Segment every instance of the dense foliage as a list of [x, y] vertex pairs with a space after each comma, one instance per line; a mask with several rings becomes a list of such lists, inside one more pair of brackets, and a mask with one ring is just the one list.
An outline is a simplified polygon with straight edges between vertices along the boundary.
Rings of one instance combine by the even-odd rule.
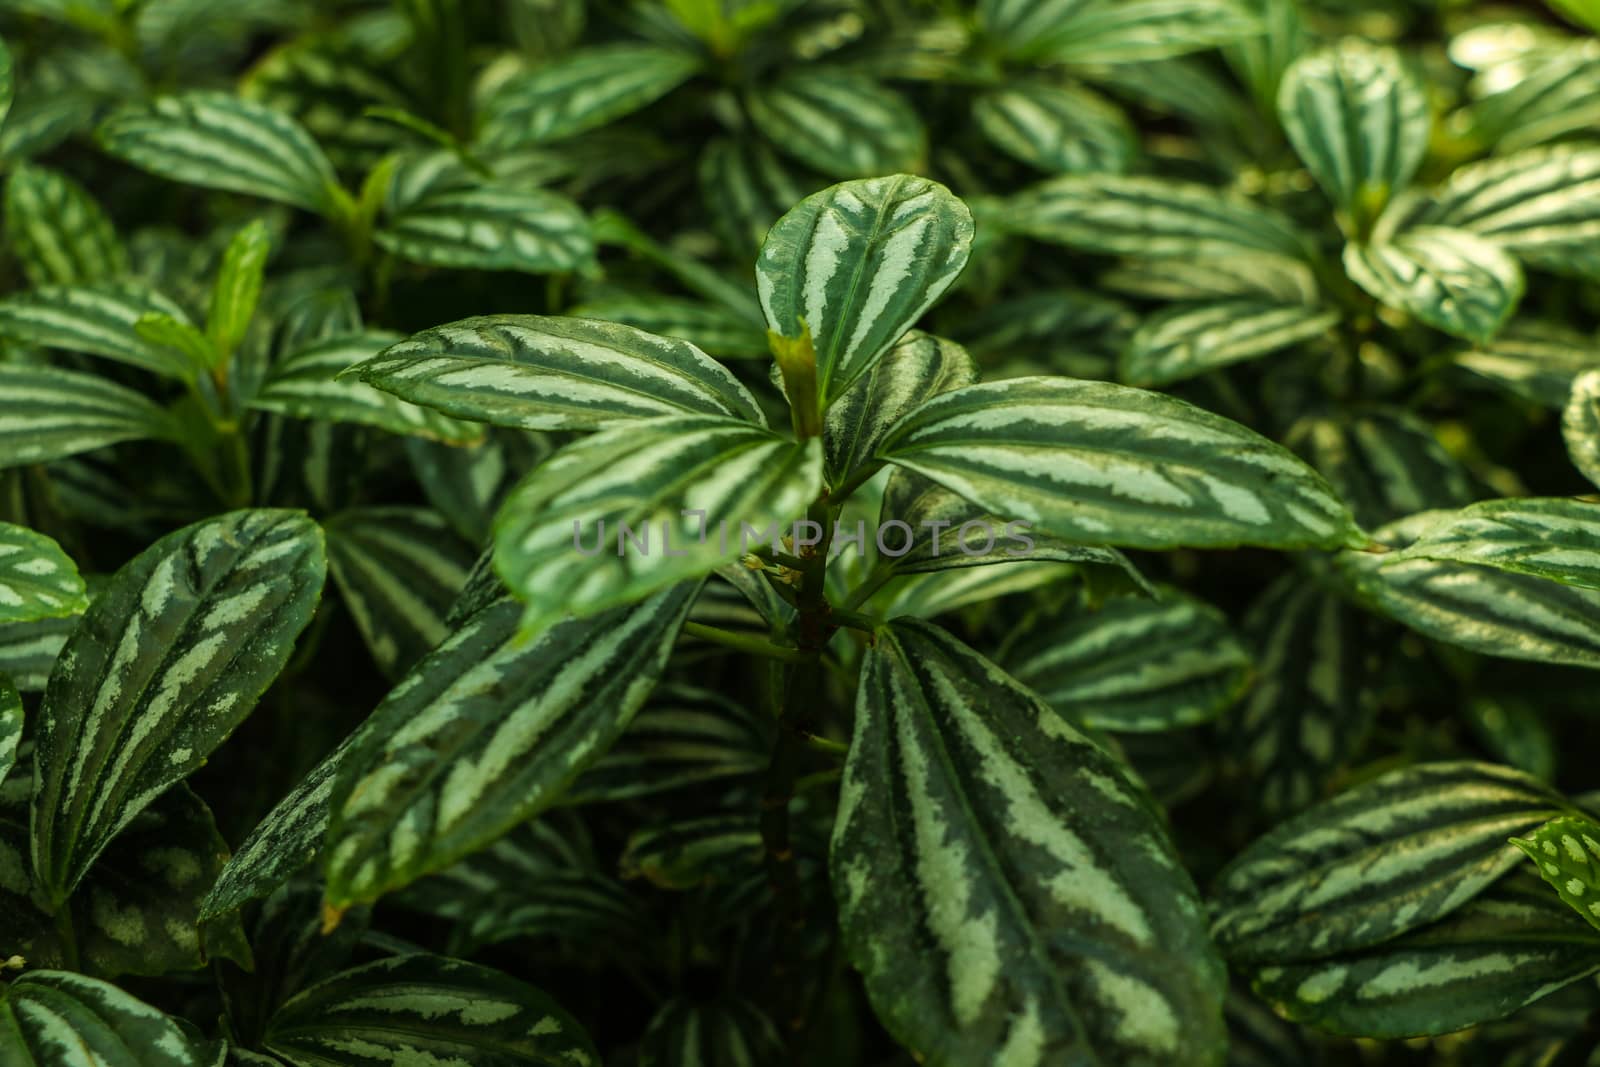
[[0, 277], [0, 1063], [7, 1067], [722, 1065], [1104, 1067], [1319, 1064], [1586, 1065], [1600, 1046], [1600, 783], [1593, 762], [1600, 619], [1600, 3], [1349, 0], [0, 0], [4, 253]]

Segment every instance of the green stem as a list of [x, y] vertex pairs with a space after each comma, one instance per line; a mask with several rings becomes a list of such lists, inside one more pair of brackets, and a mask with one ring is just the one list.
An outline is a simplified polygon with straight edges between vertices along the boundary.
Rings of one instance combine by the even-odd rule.
[[873, 570], [848, 596], [835, 613], [851, 614], [896, 576], [892, 568], [878, 567]]
[[762, 656], [785, 663], [798, 664], [811, 662], [815, 656], [799, 649], [785, 647], [763, 639], [696, 622], [686, 622], [683, 627], [683, 632], [721, 646]]
[[54, 921], [63, 956], [65, 970], [74, 971], [80, 970], [80, 958], [75, 929], [72, 919], [70, 908], [64, 900], [55, 905]]
[[859, 488], [879, 472], [882, 468], [882, 463], [865, 465], [857, 470], [839, 486], [829, 491], [826, 498], [831, 502], [836, 504], [844, 502]]

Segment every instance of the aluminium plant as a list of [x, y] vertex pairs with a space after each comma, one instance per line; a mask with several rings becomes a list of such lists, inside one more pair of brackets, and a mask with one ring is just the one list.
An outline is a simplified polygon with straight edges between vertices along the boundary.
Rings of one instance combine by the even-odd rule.
[[736, 1067], [1280, 1067], [1284, 1064], [1576, 1067], [1600, 1056], [1600, 785], [1592, 769], [1600, 597], [1600, 5], [1379, 0], [0, 0], [4, 260], [0, 260], [0, 1067]]

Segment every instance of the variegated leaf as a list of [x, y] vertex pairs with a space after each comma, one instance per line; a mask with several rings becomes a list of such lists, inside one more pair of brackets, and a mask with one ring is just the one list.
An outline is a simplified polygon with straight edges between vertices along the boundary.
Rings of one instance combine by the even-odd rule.
[[564, 617], [580, 617], [633, 601], [686, 578], [700, 577], [754, 549], [787, 536], [822, 489], [821, 441], [795, 442], [748, 423], [707, 416], [683, 416], [618, 427], [572, 443], [531, 473], [507, 498], [495, 523], [494, 566], [512, 592], [528, 604], [525, 628], [534, 632]]
[[688, 413], [725, 416], [765, 425], [758, 403], [734, 376], [691, 344], [596, 320], [517, 315], [475, 317], [421, 332], [352, 368], [365, 382], [408, 401], [457, 417], [528, 429], [598, 429], [635, 420]]
[[1287, 136], [1305, 164], [1355, 232], [1362, 232], [1379, 214], [1392, 196], [1407, 186], [1418, 169], [1429, 143], [1431, 120], [1426, 86], [1397, 50], [1349, 36], [1331, 46], [1304, 54], [1287, 68], [1278, 94], [1278, 113]]
[[1457, 507], [1470, 503], [1476, 494], [1464, 465], [1443, 447], [1431, 425], [1403, 409], [1373, 406], [1304, 418], [1290, 429], [1284, 443], [1308, 459], [1328, 479], [1362, 525], [1375, 527], [1424, 510]]
[[1251, 659], [1218, 609], [1168, 590], [1159, 598], [1117, 597], [1090, 611], [1081, 607], [1031, 622], [1022, 640], [1004, 652], [999, 661], [1011, 676], [1040, 695], [1067, 720], [1118, 733], [1168, 730], [1210, 721], [1227, 709], [1244, 691], [1250, 679]]
[[1310, 305], [1239, 299], [1168, 308], [1147, 319], [1131, 339], [1120, 360], [1119, 371], [1123, 381], [1140, 386], [1164, 386], [1238, 362], [1258, 358], [1326, 334], [1340, 321], [1339, 312]]
[[975, 229], [969, 209], [942, 185], [907, 174], [842, 183], [808, 197], [779, 220], [770, 231], [755, 267], [760, 300], [770, 329], [784, 338], [798, 338], [808, 329], [815, 348], [820, 397], [824, 406], [845, 393], [894, 344], [950, 286], [967, 262]]
[[[1577, 588], [1540, 578], [1471, 564], [1414, 557], [1403, 551], [1380, 554], [1345, 552], [1339, 558], [1340, 567], [1359, 595], [1377, 610], [1426, 636], [1488, 655], [1600, 669], [1600, 590]], [[1404, 550], [1432, 526], [1449, 518], [1450, 513], [1428, 512], [1377, 530], [1373, 536], [1380, 542]]]
[[6, 401], [0, 412], [0, 468], [48, 462], [124, 441], [139, 439], [171, 439], [177, 432], [168, 414], [144, 396], [95, 375], [65, 370], [46, 365], [0, 364], [0, 394]]
[[1020, 59], [1099, 64], [1128, 63], [1174, 56], [1223, 44], [1259, 32], [1260, 26], [1247, 5], [1228, 0], [989, 0], [979, 6], [985, 29], [1000, 39], [1009, 54]]
[[19, 1067], [64, 1067], [68, 1049], [78, 1063], [91, 1063], [99, 1067], [216, 1067], [217, 1056], [201, 1041], [157, 1009], [104, 981], [63, 971], [35, 970], [22, 974], [0, 988], [0, 1058]]
[[1600, 369], [1600, 349], [1589, 336], [1548, 322], [1527, 322], [1518, 320], [1510, 324], [1489, 342], [1458, 354], [1454, 363], [1473, 375], [1509, 393], [1545, 407], [1560, 410], [1567, 402], [1575, 379], [1586, 371]]
[[1024, 163], [1049, 173], [1125, 173], [1137, 155], [1139, 141], [1124, 111], [1097, 94], [1077, 85], [1060, 86], [1035, 82], [1020, 82], [981, 94], [973, 103], [973, 115], [980, 130], [996, 147]]
[[810, 185], [790, 172], [787, 165], [760, 139], [717, 138], [701, 149], [698, 177], [704, 207], [720, 237], [735, 256], [747, 263], [758, 251], [773, 223], [812, 189]]
[[1317, 959], [1376, 945], [1451, 914], [1514, 866], [1519, 855], [1506, 839], [1541, 825], [1568, 805], [1545, 785], [1515, 770], [1488, 763], [1442, 762], [1403, 767], [1356, 786], [1276, 826], [1235, 858], [1219, 876], [1213, 900], [1213, 937], [1231, 961], [1281, 963]]
[[938, 396], [901, 421], [880, 446], [879, 457], [932, 479], [994, 514], [1035, 523], [1040, 530], [1079, 543], [1149, 548], [1251, 544], [1284, 548], [1360, 545], [1366, 540], [1324, 480], [1287, 451], [1237, 424], [1171, 397], [1112, 384], [1035, 376], [970, 386]]
[[1405, 231], [1391, 239], [1347, 244], [1342, 259], [1350, 278], [1375, 299], [1443, 331], [1475, 342], [1487, 342], [1513, 314], [1524, 292], [1524, 277], [1518, 262], [1494, 243], [1461, 230], [1425, 226]]
[[1256, 682], [1244, 700], [1222, 722], [1222, 736], [1250, 794], [1268, 815], [1278, 817], [1299, 812], [1321, 797], [1330, 778], [1360, 750], [1370, 730], [1376, 708], [1376, 696], [1365, 680], [1375, 673], [1373, 621], [1314, 580], [1295, 572], [1273, 583], [1251, 606], [1242, 627], [1256, 665]]
[[682, 891], [737, 881], [760, 868], [765, 851], [758, 814], [741, 812], [654, 824], [634, 831], [617, 861], [622, 877], [629, 880], [643, 878], [657, 888]]
[[1250, 974], [1258, 994], [1289, 1018], [1330, 1032], [1378, 1039], [1443, 1034], [1499, 1018], [1600, 969], [1600, 937], [1529, 880], [1514, 878], [1498, 883], [1444, 919], [1365, 950], [1318, 960], [1288, 962], [1254, 969]]
[[980, 604], [991, 603], [1008, 595], [1033, 592], [1074, 577], [1074, 571], [1053, 561], [1021, 559], [1004, 567], [950, 567], [940, 570], [919, 570], [872, 600], [871, 607], [880, 616], [931, 619]]
[[1203, 185], [1155, 177], [1104, 175], [1070, 175], [1048, 180], [1009, 199], [1004, 220], [1007, 228], [1035, 239], [1108, 254], [1190, 258], [1200, 255], [1226, 255], [1242, 251], [1271, 253], [1294, 258], [1304, 257], [1304, 239], [1288, 220], [1268, 208]]
[[1314, 305], [1320, 300], [1318, 284], [1307, 263], [1278, 253], [1235, 250], [1220, 254], [1208, 253], [1194, 257], [1130, 258], [1098, 278], [1100, 287], [1147, 300], [1218, 302], [1240, 299], [1275, 305]]
[[25, 527], [0, 522], [0, 624], [80, 614], [88, 604], [84, 583], [72, 561], [51, 538]]
[[486, 103], [482, 141], [493, 147], [505, 149], [553, 141], [602, 126], [642, 108], [671, 92], [694, 74], [700, 64], [694, 53], [643, 45], [611, 45], [578, 50], [560, 60], [514, 76], [500, 86]]
[[400, 340], [397, 334], [370, 332], [338, 335], [318, 341], [283, 358], [271, 367], [259, 390], [249, 399], [250, 408], [298, 418], [366, 425], [392, 433], [460, 444], [470, 443], [483, 438], [483, 426], [446, 417], [433, 410], [407, 402], [362, 381], [340, 376], [349, 368], [370, 360]]
[[271, 1018], [261, 1046], [293, 1067], [324, 1067], [331, 1064], [365, 1067], [378, 1064], [477, 1063], [522, 1067], [600, 1067], [601, 1061], [583, 1028], [542, 991], [493, 969], [454, 959], [420, 954], [384, 959], [337, 974], [288, 1000]]
[[754, 1067], [783, 1060], [785, 1040], [773, 1021], [756, 1004], [732, 995], [704, 1003], [680, 996], [664, 1003], [652, 1017], [640, 1042], [638, 1067]]
[[720, 359], [763, 359], [769, 356], [767, 340], [759, 325], [719, 304], [648, 293], [617, 292], [592, 298], [571, 309], [572, 316], [620, 323], [649, 333], [685, 341]]
[[103, 150], [158, 175], [174, 181], [271, 199], [333, 218], [342, 215], [348, 199], [322, 150], [295, 119], [264, 105], [225, 92], [196, 90], [130, 105], [114, 113], [99, 127], [98, 138]]
[[1474, 132], [1484, 144], [1494, 144], [1499, 154], [1515, 153], [1535, 146], [1567, 139], [1591, 130], [1600, 110], [1600, 40], [1559, 35], [1542, 40], [1515, 59], [1490, 65], [1474, 80], [1478, 98], [1469, 110]]
[[493, 517], [504, 497], [523, 475], [554, 450], [544, 435], [526, 431], [491, 427], [482, 444], [466, 447], [453, 447], [413, 437], [404, 441], [411, 469], [429, 503], [471, 544], [486, 544], [490, 537]]
[[574, 202], [555, 193], [500, 184], [442, 188], [396, 208], [374, 238], [379, 246], [402, 259], [434, 267], [480, 270], [510, 270], [537, 273], [574, 271], [594, 258], [594, 247], [587, 218]]
[[1542, 878], [1554, 888], [1561, 899], [1592, 926], [1600, 930], [1600, 826], [1587, 817], [1567, 816], [1552, 820], [1522, 838], [1512, 838], [1511, 842], [1533, 860]]
[[698, 586], [690, 581], [630, 606], [589, 618], [557, 624], [532, 642], [518, 639], [519, 603], [505, 598], [478, 612], [413, 670], [373, 713], [338, 772], [324, 857], [327, 903], [333, 915], [354, 903], [371, 900], [445, 867], [556, 803], [567, 786], [621, 735], [655, 684]]
[[985, 1062], [1027, 1067], [1071, 1060], [1183, 1065], [1212, 1064], [1221, 1056], [1223, 970], [1205, 934], [1202, 906], [1161, 825], [1159, 814], [1129, 771], [982, 657], [930, 624], [901, 619], [880, 630], [864, 667], [856, 704], [855, 733], [843, 780], [830, 864], [847, 957], [863, 972], [869, 999], [891, 1033], [921, 1061], [939, 1067]]
[[32, 620], [25, 623], [0, 624], [0, 675], [7, 675], [20, 692], [43, 692], [56, 658], [67, 637], [77, 624], [77, 617]]
[[147, 340], [136, 326], [148, 315], [162, 315], [189, 325], [188, 315], [175, 302], [138, 282], [126, 281], [77, 286], [48, 286], [13, 295], [0, 302], [0, 335], [27, 344], [101, 356], [167, 376], [187, 379], [195, 373], [192, 361], [180, 353]]
[[162, 538], [118, 572], [90, 606], [58, 659], [41, 707], [35, 756], [36, 783], [32, 815], [34, 869], [47, 900], [62, 901], [115, 834], [162, 792], [197, 768], [244, 718], [290, 656], [295, 638], [315, 611], [325, 575], [322, 536], [314, 522], [293, 512], [261, 510], [234, 512], [190, 526]]
[[10, 113], [15, 95], [15, 85], [14, 64], [9, 47], [0, 38], [0, 125]]
[[466, 581], [475, 554], [434, 511], [404, 507], [377, 507], [345, 511], [325, 521], [330, 569], [343, 598], [382, 674], [396, 679], [447, 636], [445, 616]]
[[308, 34], [273, 49], [243, 75], [238, 89], [243, 97], [297, 119], [342, 170], [365, 174], [385, 156], [407, 144], [408, 136], [404, 129], [371, 113], [371, 109], [405, 109], [414, 104], [405, 89], [396, 83], [393, 72], [366, 50], [324, 34]]
[[978, 369], [968, 352], [957, 344], [913, 329], [891, 346], [856, 385], [841, 395], [827, 410], [824, 427], [825, 471], [830, 485], [839, 486], [872, 461], [879, 443], [900, 420], [928, 398], [978, 381]]
[[1520, 574], [1525, 574], [1588, 589], [1600, 589], [1600, 504], [1572, 498], [1528, 498], [1484, 501], [1465, 508], [1431, 526], [1400, 555], [1406, 558], [1423, 558], [1481, 565]]
[[1570, 458], [1579, 471], [1595, 485], [1600, 487], [1600, 371], [1587, 371], [1574, 379], [1569, 396], [1564, 406], [1561, 423], [1563, 435]]
[[1600, 277], [1600, 254], [1594, 250], [1600, 236], [1600, 149], [1583, 145], [1559, 145], [1537, 148], [1464, 165], [1452, 172], [1449, 180], [1438, 192], [1426, 217], [1431, 223], [1463, 230], [1489, 240], [1533, 266], [1594, 278]]
[[868, 76], [840, 69], [798, 67], [778, 78], [758, 83], [746, 101], [752, 123], [778, 149], [820, 173], [835, 178], [858, 178], [920, 169], [926, 149], [926, 133], [916, 109], [898, 93]]
[[24, 710], [19, 692], [4, 671], [0, 671], [0, 781], [4, 780], [15, 762], [24, 724]]
[[112, 278], [127, 272], [127, 256], [113, 225], [103, 208], [85, 188], [64, 173], [32, 164], [19, 165], [6, 182], [4, 213], [7, 240], [33, 286], [90, 284]]

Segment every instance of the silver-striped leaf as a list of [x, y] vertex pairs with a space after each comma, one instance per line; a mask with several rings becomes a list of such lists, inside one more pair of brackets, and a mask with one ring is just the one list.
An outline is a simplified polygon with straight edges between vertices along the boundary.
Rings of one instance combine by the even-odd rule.
[[1018, 1067], [1076, 1061], [1155, 1065], [1211, 1065], [1221, 1057], [1223, 969], [1206, 935], [1200, 900], [1165, 834], [1158, 811], [1128, 770], [983, 657], [929, 624], [901, 618], [880, 630], [865, 662], [856, 702], [855, 732], [843, 779], [830, 863], [846, 955], [863, 974], [873, 1008], [897, 1040], [932, 1067], [990, 1063]]
[[1272, 253], [1298, 259], [1305, 255], [1304, 239], [1289, 220], [1266, 207], [1201, 184], [1154, 177], [1103, 175], [1070, 175], [1052, 179], [1017, 194], [1008, 201], [1003, 221], [1009, 229], [1035, 239], [1107, 254], [1191, 258], [1202, 255], [1229, 255], [1240, 251]]
[[815, 349], [820, 399], [825, 406], [850, 388], [894, 344], [951, 285], [967, 263], [975, 230], [970, 210], [944, 186], [919, 177], [899, 174], [838, 184], [804, 199], [772, 226], [756, 263], [756, 276], [761, 305], [770, 329], [783, 337], [798, 338], [808, 329]]
[[0, 395], [6, 399], [0, 414], [0, 468], [44, 463], [129, 440], [175, 438], [177, 429], [166, 413], [142, 394], [97, 376], [45, 365], [0, 364]]
[[517, 636], [521, 605], [507, 597], [479, 611], [409, 673], [372, 714], [337, 773], [324, 856], [327, 907], [332, 915], [444, 868], [557, 802], [568, 785], [621, 735], [654, 686], [699, 584], [689, 581], [634, 605], [556, 625], [531, 642]]
[[26, 344], [100, 356], [174, 378], [191, 378], [195, 372], [194, 362], [184, 354], [146, 339], [137, 326], [146, 316], [161, 315], [191, 326], [184, 309], [162, 294], [136, 281], [120, 281], [78, 286], [47, 286], [15, 294], [0, 302], [0, 335]]
[[959, 344], [912, 329], [882, 354], [863, 378], [840, 396], [826, 411], [824, 430], [825, 473], [830, 484], [836, 487], [872, 461], [880, 441], [900, 419], [931, 397], [978, 381], [978, 368], [969, 354]]
[[1565, 810], [1568, 803], [1542, 783], [1522, 773], [1494, 764], [1461, 761], [1419, 764], [1401, 768], [1362, 783], [1280, 824], [1250, 845], [1219, 874], [1213, 899], [1213, 937], [1231, 961], [1281, 963], [1322, 958], [1376, 945], [1451, 914], [1516, 865], [1520, 855], [1507, 839], [1535, 828]]
[[85, 585], [72, 561], [52, 539], [26, 527], [0, 522], [0, 624], [76, 615], [82, 612], [88, 605]]
[[1517, 321], [1511, 323], [1488, 343], [1460, 352], [1454, 362], [1473, 376], [1508, 393], [1544, 407], [1561, 410], [1567, 402], [1575, 379], [1586, 371], [1600, 369], [1600, 349], [1588, 335], [1545, 321]]
[[729, 995], [704, 1003], [680, 996], [663, 1003], [649, 1022], [640, 1041], [638, 1067], [754, 1067], [781, 1062], [784, 1057], [785, 1040], [772, 1019], [756, 1005], [740, 997]]
[[1521, 266], [1497, 244], [1462, 230], [1424, 226], [1404, 231], [1391, 239], [1346, 245], [1342, 259], [1349, 277], [1376, 300], [1447, 333], [1480, 343], [1489, 341], [1512, 315], [1523, 295], [1525, 283]]
[[1029, 521], [1045, 532], [1080, 543], [1144, 548], [1217, 547], [1247, 544], [1281, 548], [1358, 546], [1366, 540], [1323, 478], [1284, 449], [1240, 425], [1172, 397], [1113, 384], [1033, 376], [970, 386], [935, 397], [900, 422], [880, 446], [879, 457], [932, 479], [996, 515]]
[[76, 181], [60, 171], [32, 164], [21, 164], [13, 170], [6, 184], [4, 208], [6, 239], [33, 286], [86, 284], [111, 279], [128, 271], [127, 254], [109, 217], [93, 196]]
[[1120, 356], [1119, 375], [1125, 383], [1150, 387], [1166, 386], [1237, 362], [1258, 358], [1322, 336], [1339, 323], [1341, 316], [1337, 311], [1306, 304], [1285, 304], [1255, 299], [1236, 299], [1173, 307], [1159, 312], [1144, 321]]
[[1559, 36], [1528, 51], [1524, 58], [1490, 66], [1475, 80], [1479, 95], [1471, 107], [1472, 132], [1486, 144], [1494, 144], [1499, 154], [1511, 153], [1590, 132], [1600, 112], [1600, 40]]
[[1036, 692], [1065, 719], [1094, 728], [1117, 732], [1143, 732], [1169, 730], [1211, 721], [1233, 704], [1245, 690], [1251, 678], [1251, 658], [1220, 611], [1200, 601], [1168, 590], [1158, 599], [1141, 596], [1114, 597], [1092, 610], [1081, 606], [1044, 618], [1031, 620], [1022, 639], [1002, 652], [999, 662], [1014, 679]]
[[1563, 408], [1561, 427], [1568, 454], [1576, 468], [1596, 486], [1600, 486], [1600, 370], [1585, 372], [1573, 380], [1569, 396]]
[[292, 997], [271, 1016], [261, 1047], [294, 1067], [375, 1067], [380, 1064], [490, 1064], [501, 1067], [600, 1067], [601, 1060], [584, 1029], [545, 993], [500, 971], [447, 957], [418, 954], [383, 959], [339, 973]]
[[400, 340], [399, 336], [381, 331], [338, 335], [317, 341], [282, 358], [270, 367], [258, 391], [247, 402], [251, 408], [296, 418], [370, 426], [391, 433], [466, 445], [483, 438], [483, 426], [447, 417], [431, 409], [407, 402], [362, 381], [341, 376], [346, 369], [370, 360]]
[[1009, 595], [1033, 592], [1075, 578], [1075, 571], [1054, 561], [1022, 559], [1003, 567], [950, 567], [936, 571], [920, 569], [873, 598], [869, 607], [880, 616], [931, 619], [966, 608], [995, 601]]
[[1422, 80], [1397, 50], [1350, 36], [1332, 45], [1300, 56], [1284, 72], [1276, 107], [1285, 132], [1304, 164], [1358, 233], [1376, 219], [1391, 197], [1409, 184], [1421, 163], [1430, 139], [1431, 118], [1427, 90]]
[[645, 879], [656, 888], [681, 891], [737, 882], [761, 867], [765, 852], [759, 816], [751, 811], [650, 824], [632, 832], [617, 862], [620, 873], [625, 880]]
[[1082, 86], [1023, 81], [988, 91], [973, 100], [973, 116], [979, 129], [996, 147], [1022, 162], [1048, 173], [1125, 173], [1138, 155], [1138, 138], [1127, 116], [1118, 106]]
[[313, 522], [297, 512], [249, 510], [225, 514], [166, 535], [118, 571], [94, 600], [59, 657], [41, 705], [35, 755], [36, 777], [32, 816], [34, 869], [47, 900], [63, 900], [108, 842], [159, 794], [201, 765], [247, 714], [287, 661], [296, 638], [315, 612], [324, 579], [323, 534]]
[[1305, 262], [1278, 253], [1235, 250], [1219, 254], [1207, 253], [1195, 257], [1129, 258], [1098, 277], [1099, 287], [1146, 300], [1211, 302], [1246, 299], [1277, 305], [1313, 305], [1319, 302], [1319, 288], [1311, 269]]
[[[1248, 5], [1231, 0], [1084, 0], [1020, 5], [1016, 0], [1001, 0], [985, 6], [988, 23], [999, 26], [1015, 55], [1057, 63], [1120, 64], [1162, 59], [1225, 44], [1260, 32], [1260, 25]], [[1018, 36], [1026, 29], [1037, 35], [1032, 41]], [[1029, 6], [1039, 10], [1024, 14]]]
[[1588, 817], [1567, 816], [1553, 820], [1522, 838], [1513, 838], [1511, 842], [1534, 862], [1541, 877], [1555, 889], [1560, 899], [1592, 926], [1600, 930], [1600, 826]]
[[730, 252], [745, 263], [758, 252], [773, 223], [811, 190], [809, 184], [789, 171], [789, 167], [761, 139], [720, 138], [712, 140], [701, 149], [698, 178], [704, 210]]
[[0, 669], [0, 781], [4, 780], [15, 762], [24, 727], [24, 710], [20, 694], [4, 671]]
[[547, 457], [554, 448], [544, 435], [534, 432], [491, 427], [482, 443], [464, 447], [454, 447], [414, 437], [404, 441], [410, 469], [428, 501], [470, 543], [482, 545], [490, 539], [493, 517], [505, 495], [527, 471]]
[[1430, 222], [1463, 230], [1492, 241], [1531, 266], [1600, 279], [1600, 254], [1594, 250], [1600, 235], [1600, 149], [1583, 145], [1553, 145], [1469, 163], [1454, 170], [1446, 184], [1438, 190], [1425, 218]]
[[1380, 1039], [1442, 1034], [1498, 1019], [1600, 969], [1600, 936], [1529, 879], [1513, 878], [1499, 882], [1443, 920], [1365, 950], [1318, 960], [1289, 962], [1253, 969], [1250, 976], [1258, 993], [1288, 1018], [1334, 1033]]
[[98, 1067], [216, 1067], [217, 1055], [201, 1041], [160, 1011], [109, 983], [83, 975], [54, 970], [29, 970], [0, 987], [0, 1061], [16, 1067], [64, 1067], [69, 1063], [90, 1063]]
[[1452, 513], [1427, 512], [1376, 530], [1374, 539], [1402, 551], [1379, 554], [1346, 551], [1337, 559], [1341, 570], [1356, 592], [1374, 609], [1435, 640], [1457, 645], [1487, 655], [1600, 669], [1600, 590], [1578, 588], [1539, 578], [1472, 564], [1413, 557], [1402, 550]]
[[1484, 501], [1465, 508], [1431, 526], [1400, 555], [1407, 558], [1422, 558], [1480, 565], [1588, 589], [1600, 589], [1600, 504], [1572, 498], [1527, 498]]
[[106, 152], [169, 180], [270, 199], [330, 217], [341, 217], [348, 199], [322, 150], [296, 119], [265, 105], [221, 91], [194, 90], [124, 107], [105, 120], [97, 131], [100, 145]]
[[561, 59], [506, 79], [485, 103], [481, 140], [490, 147], [506, 149], [542, 144], [602, 126], [649, 105], [678, 87], [695, 73], [701, 63], [693, 53], [646, 45], [609, 45], [578, 50]]
[[389, 506], [346, 510], [325, 521], [329, 567], [339, 591], [380, 671], [392, 680], [399, 677], [447, 636], [446, 615], [464, 585], [475, 557], [472, 550], [436, 512], [422, 508]]
[[495, 522], [494, 563], [512, 593], [527, 603], [526, 629], [532, 633], [564, 617], [580, 617], [633, 601], [687, 578], [700, 577], [752, 550], [787, 536], [821, 491], [822, 479], [821, 441], [796, 442], [748, 423], [707, 416], [681, 416], [614, 428], [571, 443], [527, 476], [506, 499]]
[[587, 299], [569, 311], [572, 316], [620, 323], [653, 334], [683, 340], [720, 359], [764, 359], [769, 357], [767, 340], [760, 325], [722, 305], [705, 301], [678, 298], [650, 292], [615, 291]]
[[763, 79], [746, 98], [751, 123], [778, 149], [821, 174], [838, 179], [859, 178], [922, 169], [928, 138], [917, 110], [901, 94], [868, 76], [848, 70], [800, 66], [774, 79]]
[[556, 193], [504, 184], [441, 188], [395, 209], [374, 237], [379, 246], [399, 258], [428, 266], [458, 269], [543, 273], [575, 271], [594, 258], [594, 246], [586, 216], [576, 203]]
[[20, 692], [42, 692], [61, 648], [77, 623], [77, 616], [34, 620], [24, 623], [0, 624], [0, 675], [8, 676]]
[[527, 429], [598, 429], [635, 420], [690, 413], [725, 416], [765, 425], [758, 402], [733, 375], [692, 344], [597, 320], [520, 315], [496, 315], [468, 319], [420, 332], [352, 368], [364, 382], [409, 401], [456, 417]]

